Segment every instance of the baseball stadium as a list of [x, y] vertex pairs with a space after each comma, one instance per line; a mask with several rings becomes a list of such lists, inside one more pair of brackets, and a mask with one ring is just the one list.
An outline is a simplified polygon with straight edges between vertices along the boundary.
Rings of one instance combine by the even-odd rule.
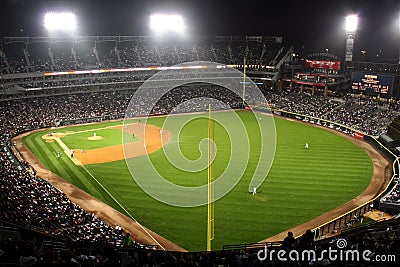
[[[400, 127], [400, 86], [399, 65], [388, 62], [367, 62], [353, 54], [355, 28], [346, 30], [345, 56], [336, 56], [327, 50], [302, 55], [282, 36], [197, 36], [184, 41], [179, 38], [159, 38], [155, 36], [100, 36], [63, 34], [27, 37], [3, 35], [0, 50], [1, 65], [0, 80], [1, 237], [0, 266], [287, 266], [286, 252], [292, 265], [357, 266], [361, 261], [368, 266], [378, 265], [376, 257], [385, 258], [384, 267], [400, 261], [400, 188], [399, 181]], [[45, 26], [49, 31], [70, 22], [72, 14], [45, 13]], [[173, 25], [179, 36], [179, 17], [160, 16], [152, 19], [164, 26]], [[351, 259], [343, 252], [339, 258], [324, 258], [319, 252], [333, 248], [337, 251], [351, 251]]]

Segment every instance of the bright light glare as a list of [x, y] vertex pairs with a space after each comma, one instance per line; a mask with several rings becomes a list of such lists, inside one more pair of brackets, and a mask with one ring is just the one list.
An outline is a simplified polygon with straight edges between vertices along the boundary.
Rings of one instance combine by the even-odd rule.
[[346, 18], [345, 28], [347, 32], [355, 32], [357, 30], [358, 22], [358, 16], [354, 14], [352, 15], [348, 15]]
[[76, 28], [76, 19], [75, 14], [71, 13], [63, 13], [47, 12], [44, 16], [44, 24], [45, 28], [49, 31], [74, 31]]
[[398, 24], [398, 29], [400, 33], [400, 15], [399, 13]]
[[182, 16], [178, 15], [169, 15], [155, 14], [150, 16], [150, 27], [154, 32], [159, 33], [172, 32], [179, 33], [183, 33], [185, 28], [184, 23]]

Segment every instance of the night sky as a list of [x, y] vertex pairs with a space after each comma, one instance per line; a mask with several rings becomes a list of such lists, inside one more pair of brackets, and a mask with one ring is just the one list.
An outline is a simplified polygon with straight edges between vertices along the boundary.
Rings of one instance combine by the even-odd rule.
[[351, 13], [357, 13], [359, 17], [359, 29], [356, 36], [355, 54], [356, 58], [361, 50], [366, 50], [369, 57], [374, 59], [378, 53], [381, 58], [398, 57], [400, 42], [399, 17], [400, 13], [400, 1], [396, 0], [312, 0], [308, 1], [294, 0], [279, 0], [275, 1], [265, 0], [230, 1], [204, 0], [160, 0], [156, 1], [148, 0], [66, 0], [62, 1], [54, 0], [2, 0], [0, 15], [0, 36], [45, 36], [46, 32], [42, 24], [42, 16], [47, 11], [71, 11], [77, 14], [79, 35], [150, 35], [148, 24], [150, 14], [160, 12], [179, 13], [184, 17], [190, 35], [249, 35], [280, 36], [284, 38], [285, 43], [294, 45], [298, 53], [319, 52], [324, 52], [327, 47], [331, 52], [340, 56], [344, 53], [345, 38], [344, 23], [345, 16]]

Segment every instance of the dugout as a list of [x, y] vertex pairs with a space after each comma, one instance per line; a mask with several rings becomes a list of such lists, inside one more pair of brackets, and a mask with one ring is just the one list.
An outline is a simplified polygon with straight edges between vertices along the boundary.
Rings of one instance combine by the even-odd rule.
[[379, 141], [383, 143], [387, 148], [392, 148], [399, 147], [400, 145], [400, 141], [398, 139], [394, 139], [390, 136], [389, 135], [384, 133], [385, 134], [380, 135], [379, 137]]

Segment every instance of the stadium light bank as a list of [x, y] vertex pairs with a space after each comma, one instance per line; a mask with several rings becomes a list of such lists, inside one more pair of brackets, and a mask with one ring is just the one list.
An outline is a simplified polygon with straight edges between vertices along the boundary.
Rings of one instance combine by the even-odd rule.
[[185, 25], [183, 17], [181, 15], [177, 15], [173, 14], [174, 15], [162, 14], [154, 14], [150, 16], [150, 28], [156, 35], [171, 34], [175, 34], [184, 35], [185, 29]]
[[355, 35], [357, 30], [358, 24], [358, 17], [356, 14], [352, 14], [347, 16], [345, 21], [346, 39], [345, 63], [346, 67], [349, 63], [353, 61], [353, 55]]
[[48, 12], [44, 14], [43, 19], [44, 26], [46, 30], [50, 33], [59, 32], [67, 32], [71, 33], [75, 31], [77, 28], [77, 23], [75, 14], [74, 14], [70, 12]]
[[347, 32], [352, 32], [352, 33], [356, 32], [356, 31], [358, 27], [358, 16], [355, 14], [351, 14], [346, 17], [345, 26], [346, 33]]

